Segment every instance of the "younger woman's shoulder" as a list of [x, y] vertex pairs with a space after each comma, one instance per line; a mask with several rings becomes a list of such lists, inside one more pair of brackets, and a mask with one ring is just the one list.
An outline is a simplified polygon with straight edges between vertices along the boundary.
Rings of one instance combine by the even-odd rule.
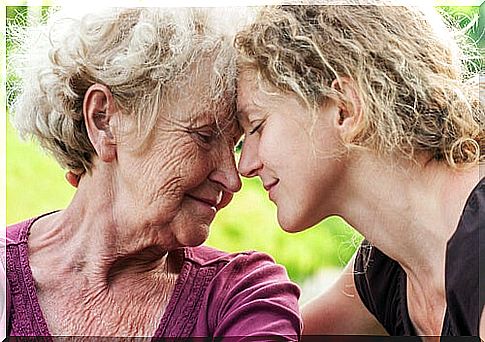
[[450, 329], [454, 329], [454, 332], [464, 335], [470, 334], [477, 335], [480, 315], [485, 303], [485, 287], [479, 285], [485, 283], [485, 272], [483, 266], [485, 262], [485, 178], [483, 178], [470, 194], [463, 210], [456, 230], [447, 244], [445, 277], [446, 291]]
[[[465, 206], [464, 210], [463, 215], [468, 214], [474, 214], [479, 215], [479, 213], [483, 215], [485, 208], [485, 176], [478, 183], [475, 187], [470, 194]], [[482, 227], [484, 225], [482, 222]]]

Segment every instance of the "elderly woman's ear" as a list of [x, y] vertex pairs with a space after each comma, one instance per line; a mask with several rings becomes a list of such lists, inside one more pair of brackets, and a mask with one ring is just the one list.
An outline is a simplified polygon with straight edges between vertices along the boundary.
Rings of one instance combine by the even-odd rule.
[[71, 171], [66, 172], [65, 177], [69, 184], [76, 188], [78, 187], [81, 176], [80, 174], [76, 174], [76, 173], [70, 170]]
[[116, 142], [115, 135], [113, 131], [113, 123], [116, 122], [116, 116], [120, 114], [115, 105], [111, 91], [105, 85], [99, 84], [93, 84], [87, 91], [84, 98], [83, 107], [84, 120], [89, 138], [100, 160], [107, 162], [113, 162], [116, 158]]

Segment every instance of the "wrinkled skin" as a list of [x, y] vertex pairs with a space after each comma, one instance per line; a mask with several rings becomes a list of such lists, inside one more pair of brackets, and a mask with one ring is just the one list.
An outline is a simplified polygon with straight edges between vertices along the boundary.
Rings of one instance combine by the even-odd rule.
[[[156, 133], [152, 135], [149, 146], [141, 159], [130, 151], [119, 151], [118, 158], [120, 168], [117, 174], [117, 182], [123, 185], [118, 187], [121, 198], [130, 199], [120, 203], [116, 217], [125, 217], [116, 225], [123, 226], [144, 222], [149, 239], [157, 240], [168, 223], [174, 239], [174, 248], [178, 245], [197, 245], [206, 240], [210, 223], [214, 219], [215, 211], [203, 205], [193, 197], [214, 202], [213, 207], [218, 209], [224, 206], [230, 201], [233, 192], [238, 191], [241, 185], [235, 169], [233, 151], [234, 145], [241, 134], [236, 123], [223, 108], [219, 108], [219, 112], [205, 111], [197, 113], [196, 96], [189, 96], [188, 100], [179, 102], [175, 108], [169, 106], [157, 124]], [[137, 230], [127, 236], [128, 242], [140, 234]], [[218, 126], [224, 126], [224, 132], [220, 132]], [[167, 113], [171, 118], [167, 119]]]
[[[240, 189], [241, 183], [235, 165], [233, 147], [242, 134], [228, 103], [213, 103], [206, 95], [209, 66], [198, 77], [188, 77], [188, 83], [166, 95], [171, 100], [162, 103], [154, 129], [142, 149], [136, 149], [140, 141], [132, 134], [133, 122], [117, 108], [107, 87], [97, 84], [86, 94], [84, 110], [89, 135], [97, 153], [92, 171], [79, 176], [67, 173], [67, 179], [78, 188], [73, 200], [65, 210], [43, 217], [33, 224], [29, 241], [29, 259], [36, 285], [39, 302], [51, 334], [58, 335], [124, 336], [153, 336], [168, 303], [182, 264], [179, 247], [200, 245], [207, 238], [209, 227], [217, 211], [229, 203], [233, 193]], [[100, 122], [95, 116], [104, 112]]]

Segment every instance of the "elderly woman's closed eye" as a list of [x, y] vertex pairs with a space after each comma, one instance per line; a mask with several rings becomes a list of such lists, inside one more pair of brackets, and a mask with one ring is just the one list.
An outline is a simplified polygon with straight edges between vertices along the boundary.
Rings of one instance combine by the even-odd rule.
[[220, 18], [221, 9], [114, 9], [84, 16], [81, 20], [58, 20], [58, 13], [39, 34], [35, 30], [26, 36], [15, 58], [26, 63], [17, 69], [22, 80], [21, 90], [14, 107], [13, 120], [23, 136], [32, 136], [68, 170], [67, 180], [78, 187], [75, 196], [66, 209], [27, 220], [7, 228], [7, 280], [12, 291], [8, 330], [12, 336], [150, 336], [161, 337], [279, 335], [296, 340], [301, 330], [297, 307], [298, 288], [288, 281], [285, 271], [264, 254], [252, 252], [228, 254], [200, 245], [207, 239], [210, 225], [218, 210], [226, 206], [242, 185], [235, 166], [233, 149], [242, 132], [235, 118], [235, 60], [230, 37]]

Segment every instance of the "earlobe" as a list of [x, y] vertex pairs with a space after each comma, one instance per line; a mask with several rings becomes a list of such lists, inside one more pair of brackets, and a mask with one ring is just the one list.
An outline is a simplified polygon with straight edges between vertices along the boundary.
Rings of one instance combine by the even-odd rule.
[[114, 116], [117, 114], [111, 92], [106, 86], [99, 84], [93, 84], [87, 91], [84, 98], [83, 107], [84, 120], [89, 138], [99, 158], [105, 162], [113, 162], [116, 158], [116, 140], [114, 136], [113, 128]]

